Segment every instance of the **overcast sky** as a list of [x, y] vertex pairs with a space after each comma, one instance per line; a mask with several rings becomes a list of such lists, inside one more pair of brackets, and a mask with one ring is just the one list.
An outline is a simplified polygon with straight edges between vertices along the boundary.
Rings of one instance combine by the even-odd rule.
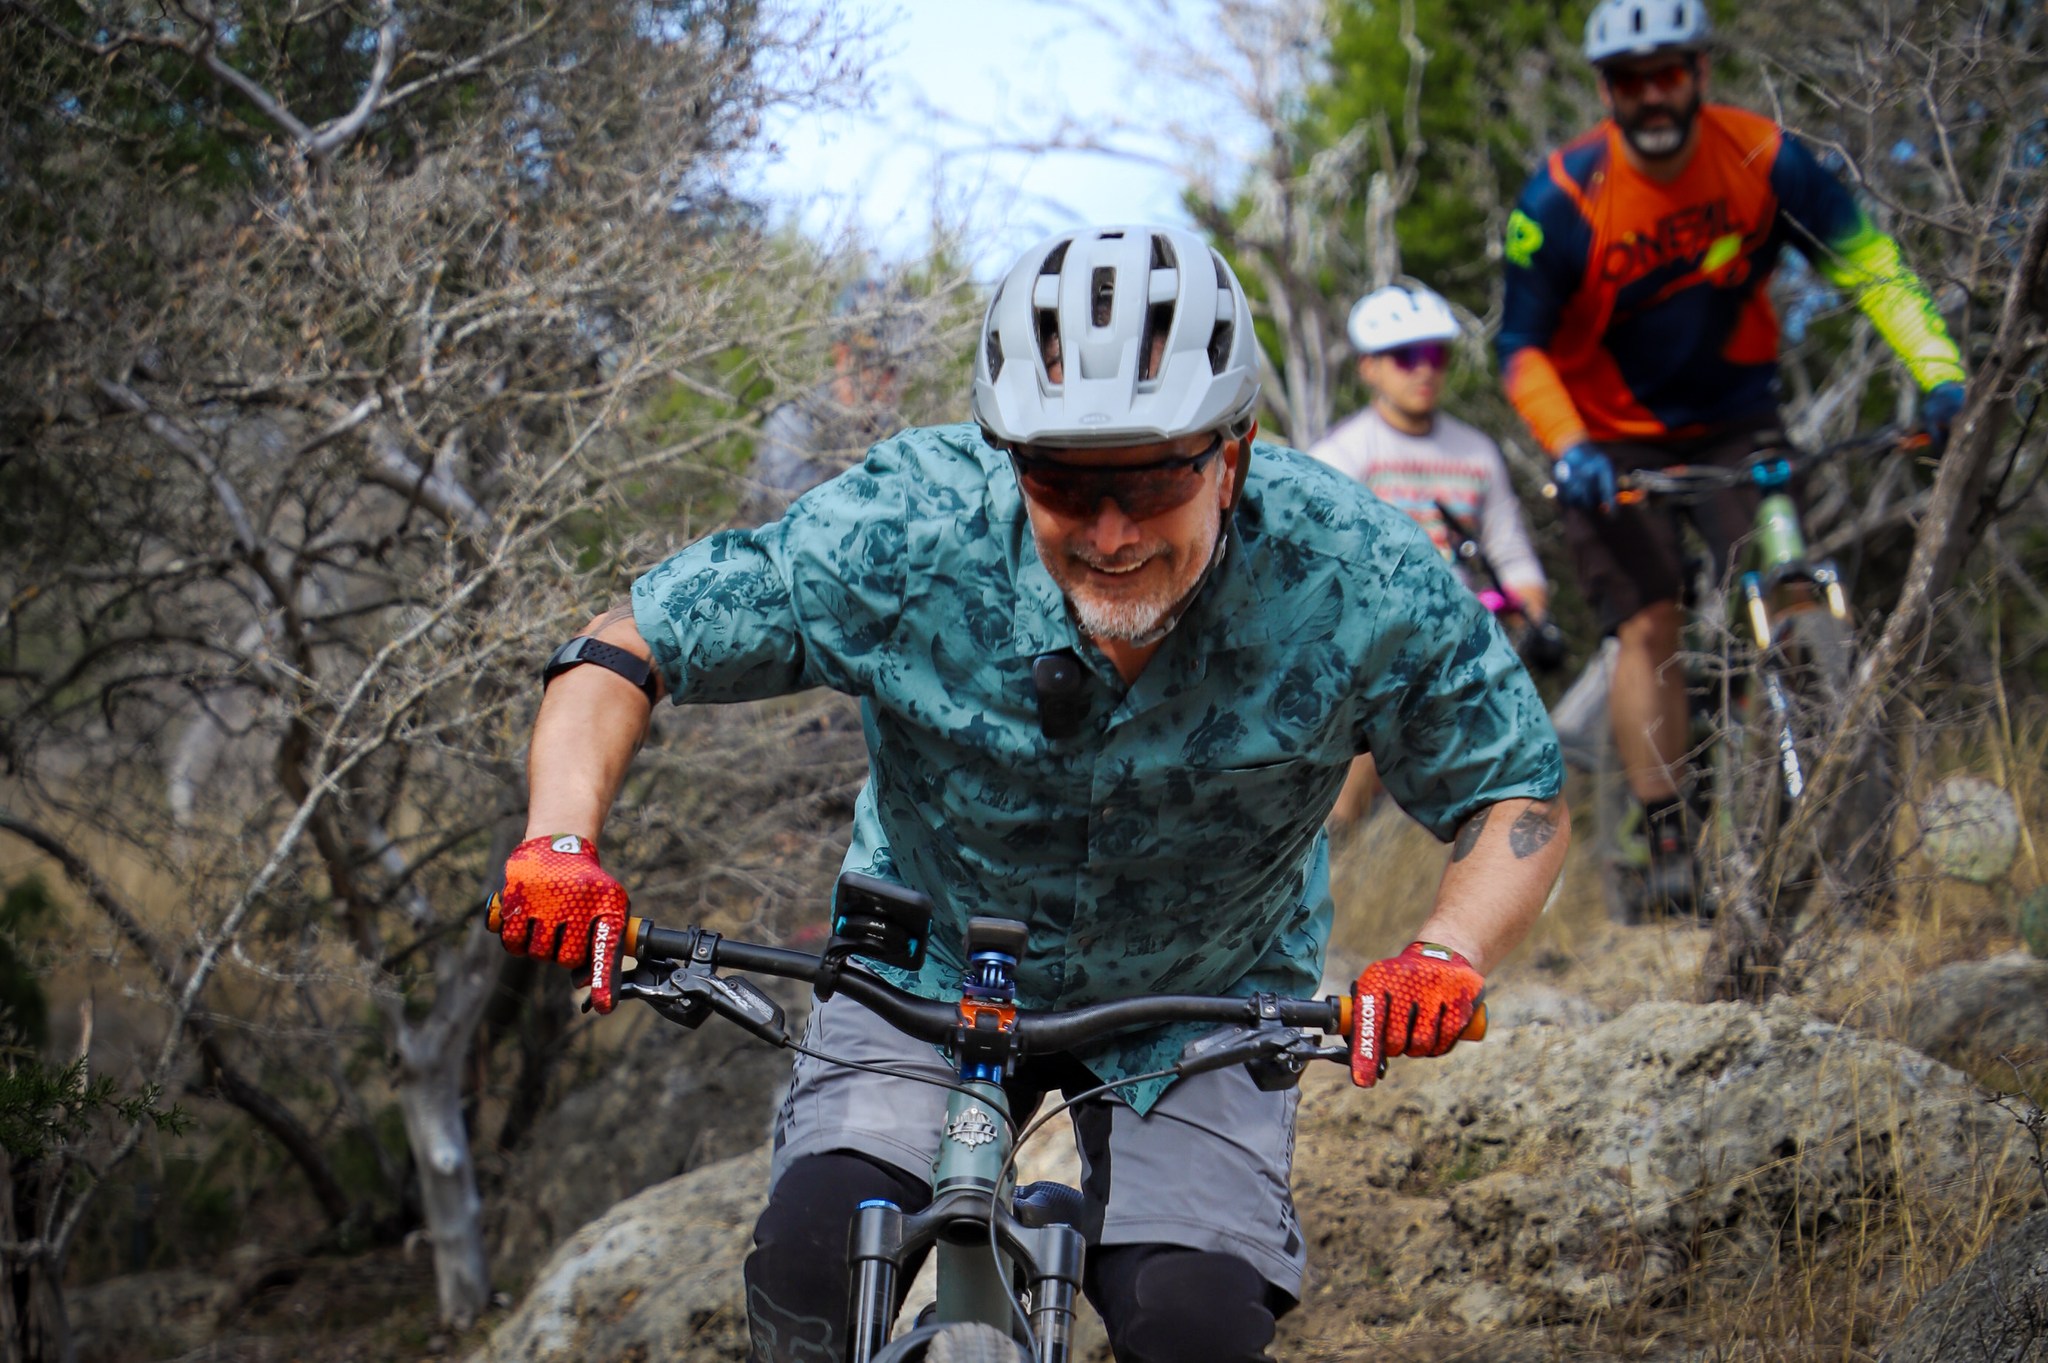
[[784, 151], [779, 159], [753, 168], [748, 177], [784, 218], [793, 217], [814, 235], [832, 237], [852, 226], [887, 258], [914, 258], [928, 245], [934, 220], [971, 224], [975, 273], [987, 280], [1035, 239], [1083, 222], [1144, 221], [1183, 223], [1176, 180], [1169, 171], [1119, 159], [1069, 153], [1032, 156], [990, 149], [990, 143], [1043, 137], [1063, 114], [1086, 123], [1133, 109], [1132, 84], [1143, 76], [1108, 36], [1034, 0], [874, 0], [880, 59], [871, 67], [875, 104], [869, 113], [777, 117], [765, 131]]

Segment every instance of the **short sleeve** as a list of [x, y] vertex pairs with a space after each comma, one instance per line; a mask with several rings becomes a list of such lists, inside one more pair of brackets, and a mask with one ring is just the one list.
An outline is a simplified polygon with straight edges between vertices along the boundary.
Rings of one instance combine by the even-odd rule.
[[1553, 799], [1563, 783], [1562, 755], [1546, 710], [1529, 675], [1488, 612], [1435, 556], [1404, 556], [1385, 593], [1401, 607], [1382, 628], [1361, 676], [1361, 739], [1376, 758], [1379, 775], [1397, 804], [1440, 839], [1447, 841], [1475, 810], [1510, 798]]
[[636, 580], [631, 590], [635, 621], [676, 703], [759, 699], [821, 686], [863, 695], [884, 663], [905, 592], [906, 469], [895, 441], [877, 445], [862, 464], [803, 495], [780, 519], [752, 531], [721, 531], [682, 549]]

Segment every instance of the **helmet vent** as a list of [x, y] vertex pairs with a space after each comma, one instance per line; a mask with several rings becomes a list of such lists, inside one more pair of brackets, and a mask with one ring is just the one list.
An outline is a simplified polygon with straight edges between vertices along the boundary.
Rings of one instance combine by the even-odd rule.
[[1217, 320], [1207, 348], [1207, 352], [1213, 375], [1222, 373], [1231, 348], [1233, 330], [1231, 321], [1226, 318]]
[[1039, 275], [1058, 275], [1061, 270], [1071, 242], [1063, 240], [1048, 254], [1039, 271]]
[[1148, 308], [1146, 322], [1140, 344], [1140, 381], [1149, 381], [1158, 378], [1164, 360], [1166, 339], [1172, 329], [1175, 307], [1169, 302], [1154, 304]]
[[1151, 250], [1150, 269], [1173, 269], [1178, 265], [1170, 244], [1164, 236], [1154, 235], [1151, 241]]
[[1109, 326], [1112, 317], [1115, 292], [1115, 281], [1116, 271], [1111, 267], [1098, 267], [1092, 272], [1090, 290], [1090, 324], [1097, 328]]
[[993, 381], [1000, 377], [1002, 371], [1004, 359], [999, 336], [995, 328], [990, 328], [987, 335], [986, 352], [990, 380]]

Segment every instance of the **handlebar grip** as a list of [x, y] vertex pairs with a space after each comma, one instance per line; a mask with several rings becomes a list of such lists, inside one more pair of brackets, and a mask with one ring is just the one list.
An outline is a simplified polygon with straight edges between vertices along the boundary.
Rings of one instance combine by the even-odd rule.
[[1482, 1000], [1476, 1003], [1472, 1017], [1459, 1036], [1460, 1041], [1483, 1042], [1488, 1030], [1488, 1013], [1486, 1003]]

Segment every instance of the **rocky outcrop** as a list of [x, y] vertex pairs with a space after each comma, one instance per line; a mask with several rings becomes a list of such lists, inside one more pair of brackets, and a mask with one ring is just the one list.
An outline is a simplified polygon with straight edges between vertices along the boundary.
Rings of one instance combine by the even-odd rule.
[[67, 1304], [79, 1363], [115, 1363], [138, 1358], [170, 1357], [192, 1350], [214, 1336], [220, 1312], [236, 1297], [234, 1283], [184, 1268], [128, 1275], [71, 1291]]
[[[1734, 1263], [1765, 1267], [1788, 1235], [1826, 1242], [1869, 1200], [1911, 1196], [1919, 1186], [1955, 1191], [2016, 1172], [2015, 1127], [1958, 1074], [1915, 1051], [1818, 1020], [1791, 1005], [1643, 1003], [1611, 1019], [1563, 994], [1496, 998], [1497, 1031], [1440, 1062], [1399, 1062], [1382, 1086], [1361, 1093], [1332, 1068], [1311, 1080], [1304, 1095], [1295, 1187], [1313, 1264], [1303, 1308], [1283, 1322], [1280, 1356], [1347, 1356], [1364, 1347], [1363, 1330], [1417, 1319], [1466, 1334], [1580, 1319], [1632, 1301], [1655, 1301], [1703, 1241]], [[741, 1358], [737, 1271], [766, 1170], [759, 1152], [691, 1173], [620, 1205], [558, 1250], [517, 1312], [498, 1326], [476, 1363], [647, 1356], [700, 1361]]]
[[704, 1167], [631, 1198], [581, 1229], [548, 1260], [515, 1314], [496, 1330], [469, 1363], [537, 1363], [541, 1360], [659, 1359], [687, 1363], [740, 1359], [746, 1351], [739, 1269], [761, 1204], [769, 1156], [765, 1148]]
[[1893, 1036], [1945, 1062], [1978, 1065], [2004, 1057], [2023, 1073], [2048, 1061], [2048, 963], [2020, 950], [1983, 960], [1958, 962], [1939, 968], [1909, 983], [1887, 988], [1861, 1004], [1844, 1020], [1871, 1031]]
[[[523, 1285], [537, 1263], [568, 1235], [624, 1199], [664, 1181], [756, 1148], [767, 1138], [791, 1057], [714, 1018], [694, 1031], [679, 1028], [648, 1014], [642, 1028], [597, 1080], [584, 1084], [556, 1105], [529, 1135], [503, 1182], [510, 1194], [495, 1200], [490, 1212], [494, 1275], [499, 1282]], [[790, 1013], [792, 1030], [800, 1032], [803, 995], [778, 986], [776, 995]]]
[[2020, 1223], [1924, 1297], [1880, 1357], [1880, 1363], [2048, 1363], [2048, 1212], [2037, 1212]]
[[1864, 1203], [2013, 1173], [2014, 1124], [1984, 1104], [1966, 1079], [1918, 1052], [1819, 1021], [1786, 1002], [1761, 1010], [1737, 1004], [1646, 1003], [1594, 1028], [1526, 1027], [1498, 1033], [1439, 1066], [1397, 1064], [1389, 1083], [1365, 1095], [1326, 1085], [1306, 1094], [1296, 1190], [1330, 1279], [1393, 1320], [1419, 1310], [1446, 1312], [1479, 1327], [1575, 1319], [1655, 1293], [1708, 1238], [1728, 1261], [1764, 1266], [1787, 1235], [1823, 1240]]

